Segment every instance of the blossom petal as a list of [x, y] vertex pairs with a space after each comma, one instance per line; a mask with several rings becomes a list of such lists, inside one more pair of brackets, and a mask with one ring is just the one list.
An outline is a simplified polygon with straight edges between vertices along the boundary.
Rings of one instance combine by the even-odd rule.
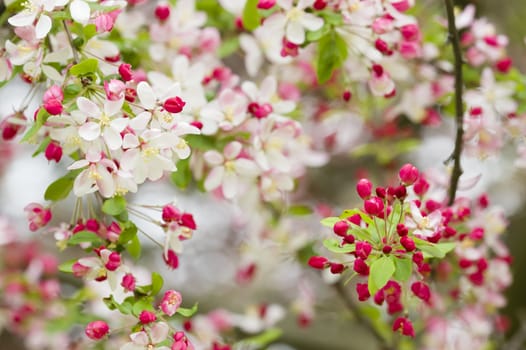
[[150, 343], [148, 337], [147, 333], [143, 331], [139, 331], [141, 332], [138, 332], [130, 334], [130, 338], [134, 344], [139, 345], [146, 346]]
[[309, 13], [305, 13], [301, 18], [299, 21], [300, 22], [302, 26], [311, 31], [315, 31], [320, 29], [323, 26], [324, 22], [321, 18]]
[[73, 19], [77, 22], [81, 24], [85, 25], [88, 23], [90, 16], [90, 9], [89, 5], [85, 2], [81, 0], [75, 0], [73, 1], [72, 1], [69, 8], [70, 8], [70, 12]]
[[52, 21], [51, 18], [46, 15], [41, 15], [35, 27], [35, 35], [36, 39], [40, 39], [44, 38], [48, 34], [51, 29], [52, 25]]
[[79, 110], [89, 116], [98, 119], [100, 119], [101, 114], [101, 110], [100, 109], [95, 103], [88, 99], [84, 97], [79, 97], [76, 102]]
[[167, 324], [163, 322], [159, 322], [154, 325], [151, 329], [150, 334], [152, 342], [155, 344], [159, 343], [163, 341], [168, 337], [169, 329], [168, 325]]
[[101, 131], [100, 126], [98, 123], [92, 122], [88, 122], [80, 127], [79, 130], [79, 136], [83, 139], [87, 141], [92, 141], [96, 139], [100, 136]]
[[302, 44], [305, 40], [305, 34], [303, 26], [298, 22], [294, 21], [290, 21], [292, 22], [289, 22], [286, 28], [286, 36], [289, 41], [293, 43], [298, 45]]
[[205, 181], [204, 186], [207, 191], [209, 191], [213, 190], [217, 188], [221, 185], [225, 171], [225, 169], [223, 166], [219, 166], [212, 169], [208, 175]]
[[103, 137], [105, 142], [110, 150], [115, 150], [120, 148], [122, 144], [122, 138], [120, 134], [117, 131], [110, 127], [106, 127], [104, 130]]
[[237, 173], [247, 176], [256, 176], [260, 173], [260, 169], [258, 167], [255, 162], [248, 159], [240, 158], [242, 159], [237, 159], [235, 162], [235, 166]]
[[153, 90], [149, 84], [143, 81], [138, 84], [137, 89], [137, 94], [142, 105], [145, 109], [149, 109], [150, 110], [155, 108], [156, 104], [156, 98]]
[[226, 145], [223, 151], [225, 158], [230, 160], [234, 159], [240, 154], [242, 149], [242, 145], [240, 142], [234, 141]]
[[36, 17], [36, 12], [32, 12], [25, 10], [13, 16], [8, 19], [8, 23], [12, 25], [12, 26], [19, 27], [28, 26], [32, 25]]
[[223, 163], [224, 161], [224, 159], [222, 155], [218, 152], [214, 150], [212, 150], [204, 153], [203, 157], [207, 163], [213, 166], [217, 166]]
[[235, 173], [231, 172], [225, 172], [223, 180], [223, 184], [222, 191], [225, 198], [229, 199], [233, 199], [236, 195], [238, 191], [238, 178]]

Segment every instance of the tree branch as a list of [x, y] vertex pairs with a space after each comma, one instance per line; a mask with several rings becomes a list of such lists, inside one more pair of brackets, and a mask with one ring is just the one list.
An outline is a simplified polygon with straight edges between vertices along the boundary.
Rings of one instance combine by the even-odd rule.
[[386, 350], [395, 350], [395, 347], [391, 346], [381, 333], [378, 331], [370, 321], [370, 320], [363, 316], [363, 315], [353, 300], [349, 296], [345, 291], [344, 287], [342, 283], [338, 282], [338, 283], [333, 284], [334, 289], [345, 305], [348, 310], [356, 319], [359, 323], [361, 325], [367, 329], [381, 345], [381, 349]]
[[68, 26], [65, 20], [63, 20], [63, 25], [70, 45], [72, 50], [73, 55], [74, 63], [77, 64], [79, 63], [79, 59], [77, 51], [73, 42], [73, 38], [70, 31]]
[[453, 0], [445, 0], [447, 14], [448, 24], [449, 39], [452, 45], [454, 56], [455, 94], [455, 116], [456, 132], [455, 147], [451, 156], [447, 161], [454, 161], [453, 169], [450, 180], [448, 205], [452, 205], [455, 199], [458, 186], [459, 179], [462, 174], [462, 170], [460, 161], [463, 145], [463, 136], [464, 132], [463, 125], [463, 78], [462, 65], [463, 63], [458, 32], [456, 28], [455, 19]]

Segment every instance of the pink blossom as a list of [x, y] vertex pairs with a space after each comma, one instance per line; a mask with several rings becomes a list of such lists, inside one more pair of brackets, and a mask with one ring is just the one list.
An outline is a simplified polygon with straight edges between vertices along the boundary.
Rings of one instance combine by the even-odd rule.
[[96, 340], [100, 340], [106, 336], [109, 332], [109, 328], [108, 324], [104, 321], [98, 320], [99, 321], [94, 321], [89, 323], [86, 327], [85, 330], [85, 334], [91, 339]]
[[27, 205], [24, 209], [26, 213], [29, 223], [29, 227], [31, 231], [36, 231], [41, 228], [47, 225], [52, 218], [52, 214], [50, 209], [46, 208], [41, 205], [37, 203], [32, 203]]
[[163, 312], [167, 315], [169, 316], [173, 316], [181, 304], [182, 302], [182, 297], [180, 293], [174, 290], [169, 290], [165, 292], [165, 293], [162, 300], [161, 299], [160, 307], [162, 311]]

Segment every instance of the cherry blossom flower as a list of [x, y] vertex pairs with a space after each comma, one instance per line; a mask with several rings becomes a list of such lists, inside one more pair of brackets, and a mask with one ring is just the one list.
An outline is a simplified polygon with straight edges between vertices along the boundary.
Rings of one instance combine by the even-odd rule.
[[442, 220], [442, 216], [440, 211], [434, 211], [427, 216], [423, 216], [420, 210], [413, 201], [410, 205], [410, 216], [406, 217], [406, 221], [405, 224], [407, 228], [414, 230], [413, 233], [417, 236], [424, 238], [428, 238], [433, 236], [440, 228]]
[[19, 27], [32, 26], [36, 19], [35, 29], [36, 39], [42, 39], [47, 36], [52, 27], [52, 19], [45, 13], [53, 11], [57, 7], [64, 6], [67, 2], [67, 0], [29, 0], [21, 4], [25, 7], [22, 11], [9, 18], [8, 21], [12, 26]]
[[130, 334], [131, 341], [123, 345], [119, 350], [151, 350], [155, 349], [160, 350], [170, 350], [170, 348], [166, 346], [160, 346], [156, 345], [167, 339], [169, 332], [169, 327], [166, 323], [162, 322], [157, 322], [147, 330], [137, 332]]
[[87, 153], [86, 158], [75, 162], [67, 168], [71, 170], [86, 168], [75, 178], [73, 189], [74, 193], [77, 197], [81, 197], [86, 194], [98, 191], [103, 197], [108, 198], [114, 195], [115, 191], [115, 183], [112, 176], [112, 172], [117, 171], [117, 167], [114, 161], [107, 158], [103, 158], [100, 153]]
[[302, 44], [305, 40], [305, 30], [314, 31], [318, 30], [322, 27], [324, 23], [323, 19], [305, 11], [309, 7], [313, 6], [314, 0], [299, 0], [295, 7], [292, 0], [278, 0], [277, 2], [279, 6], [285, 10], [285, 13], [278, 13], [268, 18], [267, 21], [276, 21], [273, 23], [279, 23], [279, 26], [285, 28], [285, 37], [291, 42], [298, 45]]
[[161, 301], [160, 306], [160, 307], [163, 312], [164, 313], [169, 316], [173, 316], [181, 304], [182, 302], [182, 297], [180, 293], [174, 290], [170, 290], [166, 291]]
[[260, 171], [258, 167], [254, 161], [246, 158], [239, 157], [243, 148], [241, 143], [234, 141], [225, 146], [222, 154], [214, 150], [208, 151], [203, 155], [206, 161], [212, 168], [205, 181], [204, 185], [206, 190], [211, 191], [221, 186], [225, 198], [230, 199], [234, 198], [238, 193], [240, 186], [239, 179], [245, 177], [253, 177], [258, 175]]

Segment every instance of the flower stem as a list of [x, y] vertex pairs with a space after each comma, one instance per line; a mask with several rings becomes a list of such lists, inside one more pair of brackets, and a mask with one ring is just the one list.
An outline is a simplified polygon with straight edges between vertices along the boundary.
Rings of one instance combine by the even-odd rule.
[[364, 316], [355, 303], [349, 296], [346, 292], [343, 283], [335, 283], [333, 286], [336, 292], [343, 302], [350, 313], [354, 316], [358, 323], [369, 330], [374, 337], [381, 345], [380, 349], [385, 350], [394, 350], [394, 347], [390, 345], [388, 341], [376, 328], [370, 321], [370, 320], [365, 317]]
[[65, 20], [63, 20], [63, 25], [70, 45], [72, 50], [73, 55], [74, 63], [77, 64], [79, 63], [79, 59], [77, 51], [74, 45], [72, 36], [67, 24]]
[[455, 93], [455, 116], [456, 132], [455, 147], [451, 155], [446, 162], [453, 161], [454, 163], [450, 180], [448, 205], [452, 205], [455, 199], [458, 186], [459, 179], [462, 174], [461, 161], [461, 157], [463, 145], [463, 136], [464, 132], [463, 125], [463, 79], [462, 64], [463, 64], [458, 31], [456, 28], [453, 0], [445, 0], [448, 24], [449, 39], [452, 45], [454, 57]]

